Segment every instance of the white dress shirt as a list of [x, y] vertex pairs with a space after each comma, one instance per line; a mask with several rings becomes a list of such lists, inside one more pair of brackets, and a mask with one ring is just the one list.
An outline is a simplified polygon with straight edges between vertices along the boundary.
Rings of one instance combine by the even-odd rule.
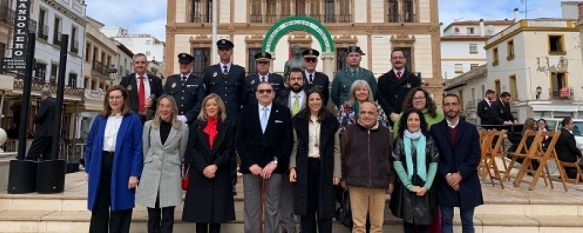
[[[143, 74], [144, 80], [143, 78], [144, 83], [145, 97], [146, 102], [148, 98], [149, 98], [151, 94], [150, 87], [150, 85], [148, 77], [146, 73]], [[137, 86], [135, 87], [136, 93], [139, 93], [139, 89], [140, 81], [139, 76], [136, 72], [135, 77]]]
[[309, 127], [309, 131], [308, 152], [308, 157], [311, 158], [320, 158], [320, 151], [319, 149], [320, 139], [321, 123], [313, 120], [315, 119], [310, 119], [308, 126]]
[[400, 72], [400, 75], [402, 78], [405, 70], [405, 68], [403, 68], [399, 70], [398, 70], [394, 68], [393, 67], [393, 71], [396, 77], [397, 76], [398, 78], [397, 72]]
[[117, 135], [123, 119], [123, 115], [110, 115], [107, 119], [104, 135], [103, 150], [104, 151], [113, 152], [115, 151], [116, 141]]
[[219, 62], [221, 72], [225, 71], [224, 70], [224, 66], [227, 66], [227, 72], [228, 72], [230, 71], [231, 63], [226, 64], [220, 63]]
[[[305, 72], [306, 81], [310, 84], [315, 80], [315, 78], [316, 74], [315, 76], [316, 71], [312, 72], [314, 73], [308, 73], [310, 72], [306, 71]], [[310, 82], [310, 75], [312, 75], [312, 79]]]

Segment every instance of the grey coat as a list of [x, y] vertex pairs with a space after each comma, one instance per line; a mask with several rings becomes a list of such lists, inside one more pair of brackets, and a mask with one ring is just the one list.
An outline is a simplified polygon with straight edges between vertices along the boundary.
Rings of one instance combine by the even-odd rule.
[[152, 121], [148, 121], [144, 124], [143, 135], [144, 165], [139, 185], [136, 191], [136, 203], [151, 208], [155, 208], [156, 198], [159, 191], [159, 207], [177, 206], [181, 201], [181, 162], [187, 147], [189, 130], [187, 124], [183, 124], [179, 130], [172, 126], [166, 142], [162, 146], [159, 128], [151, 128]]

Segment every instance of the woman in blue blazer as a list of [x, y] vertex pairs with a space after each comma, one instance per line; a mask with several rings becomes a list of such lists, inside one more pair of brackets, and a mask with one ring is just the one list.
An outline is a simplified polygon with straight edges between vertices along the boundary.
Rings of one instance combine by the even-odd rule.
[[96, 117], [93, 123], [86, 142], [86, 150], [85, 155], [88, 184], [88, 208], [92, 213], [90, 225], [90, 233], [129, 232], [135, 196], [135, 188], [142, 170], [143, 153], [142, 148], [142, 127], [140, 119], [137, 115], [131, 112], [128, 100], [128, 92], [121, 86], [117, 85], [108, 89], [104, 100], [102, 113]]

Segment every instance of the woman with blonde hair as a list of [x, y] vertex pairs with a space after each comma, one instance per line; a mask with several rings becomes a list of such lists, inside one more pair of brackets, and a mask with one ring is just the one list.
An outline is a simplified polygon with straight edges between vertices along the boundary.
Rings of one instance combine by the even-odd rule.
[[360, 104], [367, 102], [375, 103], [377, 107], [379, 112], [378, 121], [380, 124], [388, 127], [389, 122], [384, 112], [380, 106], [374, 102], [374, 97], [372, 93], [370, 85], [366, 81], [362, 80], [355, 80], [351, 86], [351, 92], [350, 99], [340, 106], [337, 118], [340, 123], [340, 127], [344, 127], [348, 125], [355, 124], [357, 121], [360, 109]]
[[168, 233], [172, 232], [174, 220], [174, 209], [181, 201], [181, 163], [185, 153], [188, 141], [188, 126], [177, 118], [177, 105], [175, 99], [169, 95], [163, 95], [157, 100], [157, 108], [154, 118], [144, 124], [143, 137], [142, 137], [144, 148], [144, 166], [141, 178], [141, 182], [137, 189], [136, 198], [138, 203], [146, 207], [148, 211], [148, 232], [153, 233], [161, 232]]
[[230, 174], [230, 163], [234, 148], [234, 140], [235, 130], [225, 121], [227, 117], [224, 103], [219, 96], [213, 93], [205, 97], [202, 102], [202, 109], [191, 128], [187, 152], [185, 160], [189, 167], [190, 181], [186, 195], [183, 212], [182, 220], [186, 222], [196, 222], [196, 233], [216, 233], [220, 232], [221, 223], [235, 220], [234, 203]]

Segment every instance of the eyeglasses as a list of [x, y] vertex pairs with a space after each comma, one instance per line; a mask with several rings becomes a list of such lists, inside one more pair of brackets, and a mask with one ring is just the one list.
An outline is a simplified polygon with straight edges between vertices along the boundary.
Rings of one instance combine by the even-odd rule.
[[269, 89], [263, 89], [262, 90], [258, 90], [256, 91], [260, 94], [268, 93], [266, 94], [271, 94], [273, 90]]
[[315, 63], [318, 61], [315, 59], [305, 59], [305, 62], [308, 63]]
[[404, 57], [393, 57], [390, 59], [397, 60], [403, 60], [406, 58]]

